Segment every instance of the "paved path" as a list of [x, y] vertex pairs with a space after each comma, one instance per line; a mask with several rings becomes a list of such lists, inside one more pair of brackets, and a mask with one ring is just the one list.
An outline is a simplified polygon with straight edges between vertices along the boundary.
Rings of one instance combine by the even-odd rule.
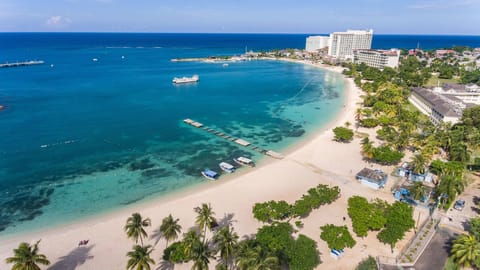
[[452, 242], [456, 237], [457, 233], [451, 231], [447, 229], [439, 229], [436, 233], [431, 241], [414, 266], [415, 270], [423, 270], [442, 269], [449, 255], [450, 247]]

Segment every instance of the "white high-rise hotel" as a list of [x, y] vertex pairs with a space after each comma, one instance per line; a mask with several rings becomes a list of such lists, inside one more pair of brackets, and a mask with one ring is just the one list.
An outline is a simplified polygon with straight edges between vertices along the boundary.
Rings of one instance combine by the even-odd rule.
[[328, 51], [328, 55], [334, 57], [341, 59], [349, 59], [353, 60], [353, 50], [358, 49], [370, 49], [372, 42], [373, 30], [366, 31], [362, 30], [348, 30], [345, 32], [334, 32], [330, 34]]

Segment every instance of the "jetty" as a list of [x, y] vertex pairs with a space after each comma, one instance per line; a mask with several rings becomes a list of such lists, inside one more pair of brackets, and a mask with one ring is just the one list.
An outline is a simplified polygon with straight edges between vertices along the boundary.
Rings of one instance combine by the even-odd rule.
[[38, 65], [43, 64], [46, 62], [39, 60], [41, 61], [28, 61], [20, 62], [6, 63], [0, 64], [0, 68], [16, 67], [25, 66]]
[[224, 139], [239, 145], [258, 152], [276, 159], [282, 159], [285, 157], [280, 153], [276, 152], [272, 150], [268, 150], [254, 145], [247, 141], [243, 139], [232, 136], [216, 130], [205, 125], [201, 123], [188, 118], [183, 120], [183, 122], [196, 128], [200, 129]]

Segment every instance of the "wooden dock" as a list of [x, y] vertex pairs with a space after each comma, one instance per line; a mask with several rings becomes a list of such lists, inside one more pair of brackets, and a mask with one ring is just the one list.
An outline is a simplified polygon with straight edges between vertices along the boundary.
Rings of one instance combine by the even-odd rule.
[[23, 62], [18, 62], [8, 63], [0, 64], [0, 68], [17, 67], [23, 66], [38, 65], [46, 63], [43, 61], [25, 61]]
[[237, 144], [247, 148], [251, 150], [253, 150], [276, 159], [283, 159], [284, 157], [282, 154], [271, 150], [267, 150], [256, 146], [247, 141], [240, 138], [238, 138], [213, 129], [209, 127], [204, 125], [201, 123], [188, 118], [183, 120], [183, 122], [192, 126], [203, 130], [207, 132]]

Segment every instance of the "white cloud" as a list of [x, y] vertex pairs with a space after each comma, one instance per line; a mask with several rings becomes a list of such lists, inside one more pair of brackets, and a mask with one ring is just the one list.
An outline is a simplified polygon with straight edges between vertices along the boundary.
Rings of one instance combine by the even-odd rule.
[[46, 25], [50, 27], [58, 28], [62, 28], [68, 26], [71, 22], [72, 21], [68, 18], [67, 18], [60, 16], [56, 15], [58, 16], [52, 16], [46, 21]]

